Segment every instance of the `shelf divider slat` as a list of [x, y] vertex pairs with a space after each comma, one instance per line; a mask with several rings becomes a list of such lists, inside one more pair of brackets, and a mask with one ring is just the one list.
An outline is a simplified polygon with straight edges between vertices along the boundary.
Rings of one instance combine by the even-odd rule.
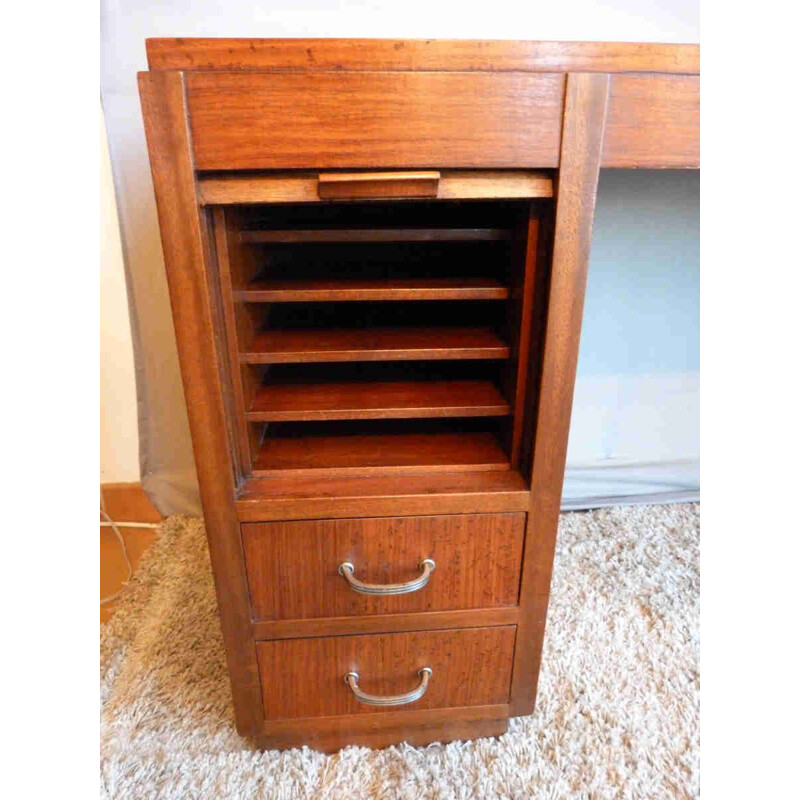
[[351, 279], [267, 279], [254, 281], [247, 288], [234, 291], [234, 299], [239, 302], [301, 302], [447, 300], [485, 300], [506, 299], [509, 295], [509, 289], [494, 278], [426, 278]]
[[489, 380], [440, 380], [431, 381], [345, 382], [263, 384], [257, 391], [246, 417], [250, 422], [429, 418], [452, 417], [496, 417], [510, 415], [510, 407], [498, 388]]
[[494, 436], [488, 432], [426, 433], [335, 435], [265, 438], [255, 460], [253, 477], [325, 476], [410, 474], [444, 472], [471, 472], [509, 469], [509, 459]]
[[509, 239], [513, 233], [512, 229], [502, 228], [333, 228], [273, 230], [248, 230], [240, 232], [240, 240], [244, 243], [325, 243], [348, 242], [398, 242], [499, 241]]
[[466, 359], [508, 359], [509, 347], [491, 327], [428, 327], [424, 328], [398, 327], [393, 328], [307, 328], [269, 329], [256, 334], [249, 348], [241, 356], [242, 362], [252, 364], [326, 362]]

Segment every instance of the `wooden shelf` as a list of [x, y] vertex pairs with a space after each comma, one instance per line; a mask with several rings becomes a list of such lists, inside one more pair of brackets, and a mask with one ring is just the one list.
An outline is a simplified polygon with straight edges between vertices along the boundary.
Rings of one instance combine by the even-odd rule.
[[460, 381], [416, 381], [267, 384], [260, 386], [245, 417], [252, 422], [377, 419], [507, 416], [510, 412], [509, 404], [491, 381], [464, 380]]
[[263, 331], [256, 335], [250, 349], [241, 355], [242, 362], [254, 364], [281, 363], [411, 360], [473, 359], [508, 359], [509, 347], [492, 328], [431, 327], [427, 328], [398, 327], [394, 328], [320, 328], [276, 329]]
[[261, 230], [241, 231], [239, 240], [244, 243], [325, 243], [348, 242], [435, 242], [458, 241], [494, 241], [510, 239], [512, 233], [511, 229], [501, 228], [367, 228], [363, 229], [349, 228], [328, 228], [330, 229], [286, 230]]
[[346, 279], [266, 280], [254, 281], [245, 289], [234, 292], [234, 300], [242, 302], [365, 301], [432, 300], [483, 300], [506, 299], [509, 295], [508, 288], [493, 278], [426, 278]]
[[414, 433], [369, 435], [299, 436], [265, 439], [254, 461], [253, 477], [324, 476], [408, 474], [436, 472], [471, 472], [509, 469], [509, 459], [494, 436], [487, 432], [468, 432], [464, 433]]

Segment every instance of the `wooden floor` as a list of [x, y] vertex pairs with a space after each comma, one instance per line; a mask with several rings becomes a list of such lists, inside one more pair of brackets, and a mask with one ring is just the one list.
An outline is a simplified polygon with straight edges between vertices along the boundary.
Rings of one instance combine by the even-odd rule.
[[[112, 519], [118, 522], [156, 523], [164, 519], [151, 503], [139, 484], [105, 484], [101, 487], [106, 511]], [[106, 597], [118, 591], [127, 577], [127, 569], [120, 544], [110, 527], [100, 527], [100, 598]], [[131, 565], [135, 571], [143, 554], [156, 538], [156, 530], [149, 528], [125, 528], [119, 529], [125, 541]], [[100, 622], [108, 621], [113, 615], [116, 604], [116, 600], [100, 606]]]

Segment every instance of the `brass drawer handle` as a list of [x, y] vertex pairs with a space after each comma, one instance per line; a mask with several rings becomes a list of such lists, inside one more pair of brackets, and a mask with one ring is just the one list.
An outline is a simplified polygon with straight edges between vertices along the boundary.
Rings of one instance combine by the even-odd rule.
[[417, 578], [406, 583], [394, 584], [367, 584], [354, 577], [354, 565], [350, 562], [344, 562], [339, 566], [338, 570], [348, 583], [351, 589], [362, 594], [377, 595], [397, 595], [409, 593], [420, 590], [428, 583], [436, 563], [429, 557], [420, 562], [421, 575]]
[[349, 687], [358, 701], [368, 705], [383, 706], [397, 706], [411, 703], [421, 698], [426, 692], [432, 671], [431, 667], [424, 667], [417, 672], [420, 677], [420, 685], [406, 694], [381, 696], [369, 694], [362, 691], [358, 685], [359, 676], [357, 672], [349, 672], [344, 677], [345, 682]]

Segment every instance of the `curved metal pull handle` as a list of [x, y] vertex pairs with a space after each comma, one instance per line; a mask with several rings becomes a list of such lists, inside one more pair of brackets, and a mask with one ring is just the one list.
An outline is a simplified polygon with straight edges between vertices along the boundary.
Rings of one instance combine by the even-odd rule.
[[399, 595], [414, 592], [424, 587], [428, 582], [435, 567], [435, 562], [429, 557], [420, 562], [421, 576], [409, 582], [397, 584], [367, 584], [354, 577], [354, 565], [350, 562], [344, 562], [339, 566], [338, 571], [347, 581], [351, 589], [362, 594], [377, 595]]
[[368, 705], [383, 706], [397, 706], [411, 703], [421, 698], [426, 692], [432, 671], [431, 667], [424, 667], [417, 672], [420, 677], [420, 683], [418, 687], [408, 693], [400, 695], [389, 695], [385, 696], [373, 695], [363, 692], [358, 685], [359, 675], [355, 672], [349, 672], [344, 677], [345, 682], [349, 687], [358, 701]]

